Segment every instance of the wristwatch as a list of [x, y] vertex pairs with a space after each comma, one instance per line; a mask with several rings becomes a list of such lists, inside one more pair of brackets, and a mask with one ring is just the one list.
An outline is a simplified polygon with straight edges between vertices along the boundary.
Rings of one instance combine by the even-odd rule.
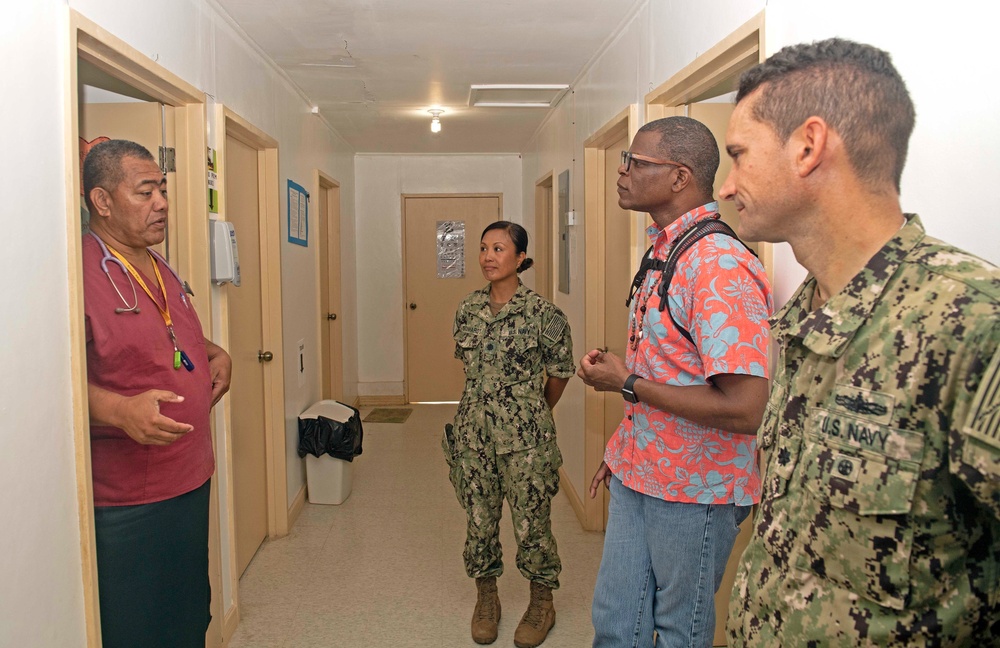
[[621, 389], [621, 393], [625, 401], [632, 403], [637, 403], [640, 401], [633, 390], [634, 382], [642, 377], [636, 374], [631, 374], [625, 381], [623, 388]]

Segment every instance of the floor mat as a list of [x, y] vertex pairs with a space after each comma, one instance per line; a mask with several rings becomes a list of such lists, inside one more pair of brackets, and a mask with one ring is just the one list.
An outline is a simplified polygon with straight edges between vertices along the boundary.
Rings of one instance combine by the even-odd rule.
[[411, 408], [375, 408], [364, 417], [363, 422], [380, 423], [404, 423], [412, 412]]

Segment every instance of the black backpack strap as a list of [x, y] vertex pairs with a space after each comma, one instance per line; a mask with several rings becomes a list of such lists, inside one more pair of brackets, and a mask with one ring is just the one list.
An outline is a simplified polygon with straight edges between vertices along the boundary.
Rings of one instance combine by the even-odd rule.
[[646, 273], [650, 270], [663, 271], [667, 261], [651, 258], [653, 246], [650, 246], [643, 255], [639, 268], [634, 276], [628, 297], [625, 303], [626, 307], [629, 307], [632, 300], [645, 279]]
[[752, 253], [756, 255], [736, 234], [729, 225], [717, 217], [699, 221], [682, 233], [671, 249], [665, 262], [657, 290], [660, 298], [659, 305], [659, 311], [666, 310], [678, 331], [693, 344], [694, 342], [692, 335], [678, 323], [668, 308], [668, 298], [669, 286], [680, 257], [692, 247], [701, 239], [712, 234], [723, 234], [736, 240]]

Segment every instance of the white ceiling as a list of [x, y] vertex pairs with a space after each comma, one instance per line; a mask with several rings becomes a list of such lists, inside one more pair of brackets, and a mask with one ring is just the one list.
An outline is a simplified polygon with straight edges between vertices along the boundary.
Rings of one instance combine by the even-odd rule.
[[[288, 74], [331, 125], [358, 152], [412, 153], [480, 153], [521, 152], [548, 112], [543, 108], [469, 108], [470, 86], [477, 84], [570, 84], [642, 0], [318, 0], [216, 0], [257, 45]], [[430, 132], [430, 108], [443, 108], [441, 133]]]

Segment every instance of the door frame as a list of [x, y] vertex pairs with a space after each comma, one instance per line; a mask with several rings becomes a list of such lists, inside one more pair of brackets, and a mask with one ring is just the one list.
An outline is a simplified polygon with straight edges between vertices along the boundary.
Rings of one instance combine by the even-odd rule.
[[[327, 241], [321, 241], [316, 258], [316, 274], [317, 278], [316, 297], [317, 306], [322, 303], [321, 295], [322, 283], [320, 253], [329, 253], [330, 244], [329, 237], [329, 212], [332, 206], [327, 204], [328, 213], [321, 216], [317, 213], [317, 217], [327, 218]], [[319, 169], [314, 169], [313, 190], [317, 196], [316, 205], [321, 191], [333, 189], [338, 189], [337, 194], [340, 198], [341, 183]], [[328, 266], [328, 282], [332, 283], [335, 279], [341, 283], [341, 311], [343, 304], [343, 290], [342, 273], [343, 261], [340, 253], [341, 267], [335, 270]], [[323, 339], [329, 334], [325, 322], [325, 314], [320, 313], [320, 322], [317, 348], [322, 349]], [[341, 393], [339, 397], [343, 397], [343, 347], [341, 349]], [[342, 205], [337, 204], [338, 222], [342, 217]], [[321, 375], [320, 379], [321, 391], [325, 377]], [[343, 335], [341, 335], [341, 345], [343, 346]], [[337, 243], [341, 243], [340, 236]], [[337, 317], [343, 317], [342, 313]], [[342, 223], [338, 223], [339, 228]], [[319, 226], [316, 231], [320, 231]], [[321, 367], [320, 371], [325, 370]]]
[[[220, 198], [218, 219], [225, 221], [228, 202], [226, 198], [226, 138], [230, 135], [258, 151], [258, 164], [262, 347], [275, 353], [274, 361], [263, 364], [265, 463], [266, 477], [268, 538], [273, 539], [288, 535], [288, 519], [285, 436], [283, 336], [281, 306], [280, 253], [280, 193], [278, 171], [278, 141], [221, 103], [215, 106], [215, 123], [219, 125], [217, 140], [220, 164], [217, 183]], [[231, 399], [223, 398], [225, 429], [225, 462], [230, 586], [234, 604], [225, 613], [225, 640], [229, 641], [239, 622], [239, 601], [238, 584], [240, 575], [237, 568], [232, 453], [232, 422]], [[224, 291], [218, 291], [220, 317], [219, 336], [224, 345], [228, 345], [230, 319], [228, 297]]]
[[[171, 239], [172, 265], [188, 280], [196, 294], [210, 296], [208, 228], [200, 226], [208, 220], [208, 208], [205, 198], [207, 170], [206, 153], [205, 94], [73, 9], [68, 9], [67, 74], [64, 81], [66, 146], [65, 151], [65, 179], [71, 195], [67, 202], [66, 220], [69, 304], [69, 340], [71, 369], [72, 429], [76, 469], [78, 514], [80, 523], [80, 554], [83, 583], [83, 612], [88, 647], [100, 648], [101, 637], [96, 558], [87, 382], [82, 263], [82, 243], [80, 234], [81, 182], [78, 149], [79, 136], [78, 61], [83, 60], [174, 109], [177, 170], [175, 187], [171, 187], [174, 226]], [[213, 589], [220, 585], [220, 552], [217, 480], [212, 480], [210, 505], [209, 570]], [[211, 332], [212, 303], [206, 298], [201, 318], [203, 329]], [[213, 621], [208, 630], [208, 637], [221, 639], [221, 621]], [[221, 618], [221, 603], [212, 600], [212, 616]]]
[[[503, 202], [503, 193], [497, 192], [488, 192], [486, 193], [406, 193], [400, 194], [401, 233], [401, 245], [402, 255], [401, 259], [402, 291], [402, 301], [400, 305], [402, 314], [403, 346], [403, 404], [409, 403], [408, 358], [408, 343], [407, 304], [409, 304], [406, 265], [406, 198], [463, 198], [496, 197], [498, 201], [498, 208], [499, 218], [503, 218], [504, 213]], [[398, 397], [383, 398], [387, 404], [396, 404]], [[366, 397], [365, 401], [369, 404], [382, 404], [382, 402], [374, 403], [371, 397]]]
[[[713, 96], [717, 96], [736, 89], [740, 74], [765, 60], [765, 11], [761, 11], [659, 86], [648, 93], [644, 99], [647, 122], [656, 119], [686, 113], [685, 105]], [[761, 241], [758, 245], [758, 255], [769, 279], [773, 284], [773, 244]]]
[[[605, 322], [605, 295], [606, 283], [605, 244], [606, 208], [605, 168], [607, 149], [625, 135], [630, 143], [639, 129], [638, 104], [631, 104], [606, 123], [584, 142], [584, 183], [586, 219], [585, 224], [585, 247], [587, 260], [585, 279], [587, 288], [584, 299], [585, 323], [585, 348], [597, 348], [603, 345], [606, 337]], [[603, 458], [605, 445], [604, 438], [605, 404], [604, 393], [587, 388], [584, 398], [584, 471], [596, 470]], [[604, 530], [604, 498], [589, 498], [575, 492], [572, 479], [567, 479], [567, 492], [580, 523], [586, 530]], [[630, 210], [630, 267], [636, 267], [642, 250], [636, 248], [642, 231], [641, 214]], [[584, 484], [589, 483], [585, 474]]]
[[[556, 221], [556, 201], [554, 193], [554, 170], [550, 170], [535, 182], [534, 205], [534, 216], [535, 244], [536, 256], [541, 258], [545, 269], [543, 273], [536, 272], [535, 279], [535, 291], [549, 301], [553, 301], [554, 283], [553, 261], [556, 257], [553, 251], [553, 225]], [[546, 213], [544, 202], [545, 191], [549, 193], [548, 208]], [[536, 268], [538, 267], [536, 258]]]

